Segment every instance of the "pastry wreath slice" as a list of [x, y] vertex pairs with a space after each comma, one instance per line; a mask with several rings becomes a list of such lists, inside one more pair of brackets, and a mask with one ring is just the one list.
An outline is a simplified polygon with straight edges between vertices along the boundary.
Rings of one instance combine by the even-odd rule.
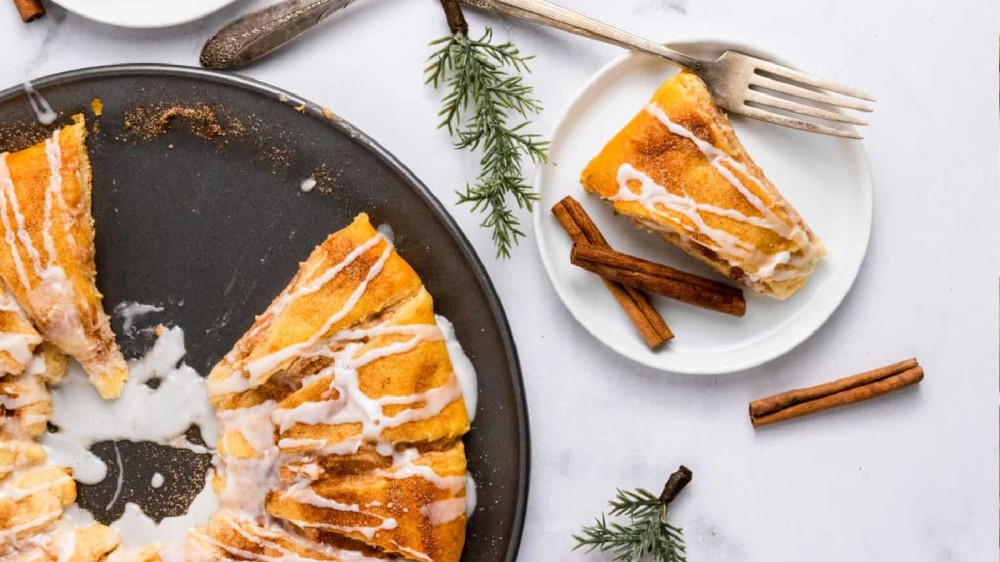
[[663, 82], [647, 105], [609, 142], [582, 172], [581, 182], [586, 191], [611, 203], [616, 211], [634, 220], [638, 226], [658, 232], [662, 237], [723, 274], [761, 294], [785, 300], [805, 284], [817, 261], [826, 254], [822, 243], [755, 164], [737, 138], [725, 114], [714, 104], [704, 83], [694, 74], [683, 72]]
[[0, 153], [0, 277], [44, 338], [80, 362], [103, 398], [118, 398], [128, 373], [127, 366], [114, 338], [109, 319], [102, 307], [102, 296], [95, 285], [94, 227], [91, 211], [91, 172], [85, 144], [86, 130], [82, 116], [76, 116], [74, 124], [58, 130], [46, 141], [16, 153]]
[[192, 547], [205, 557], [220, 552], [260, 555], [287, 549], [317, 560], [364, 560], [390, 558], [431, 562], [458, 562], [464, 543], [466, 519], [466, 457], [460, 438], [471, 424], [443, 335], [434, 315], [433, 302], [416, 273], [362, 214], [348, 227], [328, 237], [300, 266], [299, 272], [209, 376], [209, 391], [220, 421], [216, 486], [222, 509], [207, 529], [192, 533]]

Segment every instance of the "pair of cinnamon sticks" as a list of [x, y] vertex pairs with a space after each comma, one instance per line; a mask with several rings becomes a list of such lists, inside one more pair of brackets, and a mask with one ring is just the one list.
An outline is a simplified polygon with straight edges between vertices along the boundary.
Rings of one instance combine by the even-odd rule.
[[700, 307], [736, 316], [743, 316], [746, 311], [746, 302], [740, 289], [613, 250], [580, 203], [568, 195], [553, 207], [552, 211], [573, 242], [572, 263], [601, 277], [611, 293], [632, 321], [648, 346], [653, 349], [672, 338], [673, 334], [662, 317], [651, 304], [645, 292], [658, 294]]
[[815, 413], [868, 400], [918, 383], [924, 378], [924, 372], [915, 359], [910, 359], [827, 383], [811, 387], [791, 390], [749, 403], [750, 420], [755, 428], [804, 416]]
[[45, 15], [45, 9], [40, 0], [12, 0], [23, 22], [27, 23], [35, 20]]

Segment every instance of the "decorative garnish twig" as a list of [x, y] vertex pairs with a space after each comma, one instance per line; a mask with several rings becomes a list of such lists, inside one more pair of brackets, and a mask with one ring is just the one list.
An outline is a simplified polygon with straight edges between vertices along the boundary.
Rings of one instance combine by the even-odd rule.
[[584, 548], [589, 552], [595, 550], [612, 553], [614, 561], [625, 562], [639, 562], [647, 560], [659, 562], [686, 562], [686, 557], [683, 530], [668, 523], [669, 504], [692, 479], [692, 471], [681, 465], [668, 479], [659, 497], [641, 487], [631, 491], [617, 490], [616, 498], [609, 502], [611, 516], [627, 517], [630, 523], [607, 522], [604, 513], [596, 520], [595, 525], [583, 527], [581, 534], [573, 536], [577, 543], [574, 549]]
[[[439, 127], [447, 129], [458, 149], [473, 151], [481, 150], [480, 173], [475, 182], [459, 194], [459, 203], [470, 203], [474, 211], [486, 213], [482, 225], [491, 229], [498, 257], [508, 258], [512, 248], [524, 234], [520, 229], [520, 223], [511, 205], [511, 199], [518, 208], [530, 210], [537, 196], [523, 175], [521, 165], [525, 157], [537, 163], [545, 161], [548, 142], [539, 135], [526, 131], [529, 116], [541, 112], [541, 103], [534, 97], [532, 88], [523, 82], [523, 73], [530, 72], [526, 63], [533, 57], [523, 56], [512, 43], [493, 44], [493, 31], [487, 27], [479, 39], [473, 39], [456, 0], [442, 0], [452, 34], [431, 42], [437, 49], [428, 59], [426, 83], [447, 89], [439, 115], [441, 119]], [[518, 124], [509, 124], [511, 117], [521, 117]]]

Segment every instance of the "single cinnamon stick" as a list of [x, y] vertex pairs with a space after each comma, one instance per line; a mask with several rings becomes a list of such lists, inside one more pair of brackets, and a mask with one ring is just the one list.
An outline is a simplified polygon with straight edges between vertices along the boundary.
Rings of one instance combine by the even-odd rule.
[[752, 402], [749, 406], [750, 418], [755, 428], [878, 397], [920, 382], [924, 376], [924, 372], [915, 359], [908, 359], [898, 363], [812, 387], [792, 390]]
[[26, 23], [33, 21], [45, 15], [45, 9], [40, 0], [13, 0], [16, 8], [17, 9], [22, 20]]
[[[641, 291], [604, 278], [605, 285], [633, 323], [648, 346], [653, 349], [673, 338], [673, 333], [645, 294]], [[605, 238], [578, 201], [568, 196], [552, 207], [552, 212], [574, 243], [587, 243], [610, 248]]]
[[577, 243], [574, 247], [571, 256], [571, 262], [575, 265], [614, 281], [649, 292], [663, 295], [693, 305], [736, 316], [743, 316], [746, 311], [746, 302], [740, 289], [637, 257], [594, 245]]

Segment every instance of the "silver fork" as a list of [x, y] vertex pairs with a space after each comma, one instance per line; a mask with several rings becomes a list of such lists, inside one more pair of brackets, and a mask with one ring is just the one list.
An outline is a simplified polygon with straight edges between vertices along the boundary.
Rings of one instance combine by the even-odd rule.
[[[697, 59], [543, 0], [458, 0], [464, 4], [516, 17], [635, 51], [660, 57], [675, 65], [697, 74], [707, 85], [716, 103], [728, 111], [763, 121], [806, 131], [854, 139], [863, 138], [855, 132], [791, 117], [776, 110], [827, 121], [863, 126], [868, 124], [861, 120], [834, 110], [809, 105], [795, 99], [807, 100], [834, 107], [871, 112], [871, 107], [857, 100], [876, 101], [869, 94], [797, 71], [775, 63], [734, 51], [727, 51], [714, 61]], [[831, 95], [820, 90], [835, 92], [844, 96]], [[786, 97], [775, 96], [767, 91], [781, 94]]]

